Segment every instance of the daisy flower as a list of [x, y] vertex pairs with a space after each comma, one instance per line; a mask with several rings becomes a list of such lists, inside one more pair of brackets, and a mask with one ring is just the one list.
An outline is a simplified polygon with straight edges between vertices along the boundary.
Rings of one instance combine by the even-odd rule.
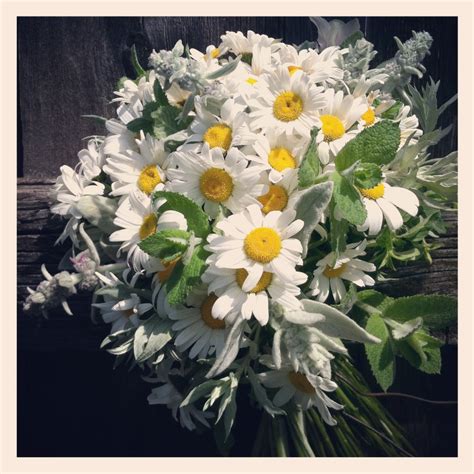
[[192, 48], [190, 50], [190, 55], [194, 60], [199, 62], [203, 64], [208, 74], [213, 72], [220, 68], [218, 57], [222, 54], [221, 50], [213, 45], [209, 45], [206, 49], [205, 54], [196, 49]]
[[421, 129], [419, 129], [419, 121], [416, 115], [409, 115], [410, 111], [410, 107], [407, 105], [402, 107], [398, 115], [394, 120], [395, 122], [399, 122], [400, 132], [400, 140], [399, 149], [402, 147], [410, 136], [410, 135], [414, 134], [412, 138], [412, 144], [416, 142], [423, 133]]
[[382, 182], [372, 188], [368, 189], [359, 189], [363, 197], [363, 202], [367, 211], [367, 218], [363, 225], [357, 227], [359, 231], [368, 231], [368, 235], [377, 235], [380, 231], [382, 227], [384, 218], [387, 224], [392, 231], [399, 229], [403, 224], [403, 218], [398, 208], [412, 216], [416, 216], [418, 212], [419, 202], [418, 197], [412, 191], [400, 187], [392, 186], [385, 182]]
[[208, 291], [213, 293], [218, 297], [212, 308], [212, 316], [220, 320], [225, 318], [231, 322], [236, 314], [241, 314], [244, 319], [249, 320], [253, 315], [262, 326], [268, 323], [269, 315], [269, 298], [287, 308], [299, 309], [301, 304], [297, 297], [300, 293], [299, 285], [307, 281], [307, 275], [300, 272], [295, 272], [292, 282], [282, 282], [276, 274], [264, 272], [254, 288], [244, 292], [242, 286], [248, 274], [244, 268], [236, 269], [225, 269], [216, 267], [215, 262], [217, 258], [217, 254], [212, 254], [207, 261], [208, 267], [202, 277], [202, 281], [208, 284]]
[[248, 120], [247, 115], [244, 111], [245, 106], [237, 103], [232, 99], [226, 100], [222, 106], [220, 112], [220, 116], [214, 115], [206, 109], [201, 98], [196, 98], [195, 103], [196, 116], [191, 125], [192, 134], [181, 148], [183, 150], [190, 149], [194, 151], [199, 151], [203, 143], [210, 148], [220, 148], [227, 152], [231, 147], [243, 145], [251, 143], [255, 138], [254, 134], [249, 131], [247, 122]]
[[166, 91], [166, 93], [169, 103], [174, 106], [181, 107], [183, 106], [188, 98], [191, 94], [191, 92], [183, 89], [175, 82], [173, 82], [170, 87]]
[[217, 299], [216, 295], [212, 293], [208, 295], [205, 289], [199, 288], [189, 295], [186, 302], [187, 306], [170, 307], [169, 318], [176, 321], [171, 328], [177, 332], [175, 344], [180, 351], [185, 351], [189, 349], [189, 357], [192, 359], [197, 358], [205, 358], [215, 353], [217, 357], [224, 347], [225, 341], [230, 329], [228, 328], [223, 320], [213, 317], [212, 312], [213, 307]]
[[116, 119], [110, 119], [105, 122], [105, 125], [109, 133], [104, 140], [104, 146], [103, 150], [105, 155], [110, 155], [116, 153], [123, 153], [129, 150], [139, 151], [135, 138], [136, 138], [135, 134], [129, 130], [125, 124]]
[[291, 237], [297, 234], [305, 224], [302, 220], [295, 220], [296, 212], [292, 209], [282, 211], [273, 211], [264, 215], [258, 205], [251, 205], [241, 212], [228, 217], [218, 222], [215, 227], [221, 231], [223, 235], [212, 234], [208, 236], [208, 244], [205, 248], [216, 255], [215, 269], [245, 269], [248, 274], [242, 286], [243, 291], [250, 291], [258, 284], [264, 272], [276, 274], [282, 282], [294, 282], [295, 274], [295, 266], [302, 264], [302, 247], [300, 241]]
[[260, 179], [259, 173], [247, 167], [248, 162], [244, 154], [235, 148], [231, 148], [224, 159], [223, 150], [219, 147], [211, 149], [205, 145], [200, 154], [190, 151], [178, 151], [173, 154], [173, 162], [178, 169], [168, 169], [169, 182], [166, 187], [171, 191], [180, 193], [188, 197], [197, 203], [204, 206], [205, 211], [212, 217], [217, 216], [220, 204], [234, 213], [253, 203], [257, 203], [256, 197], [262, 195], [266, 190], [266, 186], [259, 183]]
[[127, 78], [123, 83], [119, 91], [113, 91], [116, 96], [111, 102], [119, 102], [121, 105], [133, 103], [137, 99], [143, 104], [151, 102], [155, 99], [153, 89], [156, 78], [156, 74], [153, 70], [148, 72], [146, 76], [142, 76], [137, 82]]
[[149, 303], [142, 303], [139, 297], [135, 293], [131, 293], [129, 297], [124, 299], [119, 299], [108, 295], [104, 295], [104, 303], [93, 303], [92, 306], [99, 309], [104, 322], [112, 325], [110, 333], [112, 334], [130, 327], [138, 327], [140, 323], [140, 316], [141, 316], [149, 311], [154, 307]]
[[122, 153], [117, 152], [113, 153], [107, 158], [104, 170], [111, 178], [112, 182], [112, 195], [117, 196], [127, 195], [135, 189], [138, 189], [149, 196], [158, 186], [166, 181], [166, 177], [164, 169], [166, 170], [168, 153], [165, 151], [164, 142], [140, 131], [140, 138], [136, 140], [139, 151], [128, 150]]
[[258, 34], [250, 30], [248, 30], [246, 37], [241, 31], [235, 32], [227, 31], [226, 34], [221, 36], [221, 45], [219, 46], [219, 50], [229, 50], [237, 55], [240, 54], [244, 55], [252, 53], [255, 46], [260, 47], [270, 47], [274, 50], [278, 49], [281, 44], [274, 39], [266, 35]]
[[259, 88], [259, 97], [249, 101], [251, 126], [252, 131], [273, 129], [277, 133], [284, 133], [288, 135], [298, 134], [305, 137], [309, 137], [311, 129], [317, 119], [318, 111], [326, 106], [326, 99], [322, 87], [316, 87], [308, 76], [299, 71], [292, 74], [284, 67], [279, 67], [273, 72], [262, 76], [262, 80], [265, 80], [265, 87]]
[[348, 141], [355, 137], [360, 132], [356, 129], [350, 130], [353, 125], [358, 121], [361, 116], [367, 109], [367, 102], [365, 98], [361, 97], [354, 98], [352, 95], [346, 95], [341, 91], [335, 92], [334, 89], [327, 89], [325, 93], [326, 105], [320, 112], [318, 122], [320, 129], [316, 139], [320, 161], [325, 165], [332, 161]]
[[127, 251], [127, 259], [134, 270], [139, 273], [143, 268], [148, 273], [164, 270], [164, 266], [159, 259], [150, 256], [138, 247], [138, 243], [151, 235], [164, 228], [174, 228], [183, 230], [187, 230], [187, 221], [181, 213], [174, 211], [167, 211], [158, 217], [157, 212], [164, 201], [158, 201], [154, 207], [149, 196], [139, 191], [133, 191], [127, 196], [126, 196], [116, 211], [116, 215], [114, 222], [120, 229], [112, 233], [109, 238], [111, 242], [122, 242], [118, 252]]
[[356, 257], [364, 256], [367, 243], [365, 240], [360, 243], [347, 244], [347, 248], [337, 259], [334, 252], [329, 253], [327, 256], [317, 262], [316, 267], [313, 273], [313, 279], [310, 284], [311, 292], [312, 296], [317, 296], [317, 300], [321, 302], [326, 301], [331, 290], [335, 303], [339, 303], [347, 292], [343, 280], [354, 283], [357, 287], [374, 286], [375, 280], [370, 276], [365, 274], [365, 272], [374, 272], [377, 267], [373, 264], [364, 261]]
[[318, 54], [314, 49], [304, 49], [299, 51], [293, 46], [289, 45], [283, 45], [278, 52], [282, 65], [288, 68], [290, 74], [294, 74], [297, 70], [301, 70], [307, 74], [315, 83], [320, 83], [324, 85], [333, 84], [343, 79], [343, 72], [340, 66], [342, 59], [342, 54], [339, 47], [330, 47], [325, 49]]
[[96, 139], [92, 139], [88, 141], [87, 149], [83, 149], [78, 152], [79, 164], [79, 174], [83, 175], [88, 180], [92, 181], [99, 176], [105, 163], [105, 156], [103, 150], [103, 141]]
[[272, 211], [282, 211], [286, 209], [292, 209], [298, 195], [298, 170], [288, 170], [283, 176], [281, 180], [276, 184], [270, 183], [268, 190], [265, 194], [257, 198], [262, 205], [262, 211], [265, 215]]
[[273, 399], [274, 404], [280, 407], [293, 400], [296, 405], [302, 409], [305, 410], [315, 406], [326, 423], [335, 426], [336, 422], [329, 412], [329, 408], [337, 410], [343, 409], [343, 406], [335, 402], [328, 397], [325, 392], [334, 392], [337, 388], [337, 384], [329, 379], [316, 375], [295, 372], [290, 364], [287, 364], [278, 369], [258, 374], [259, 379], [263, 385], [269, 388], [279, 388]]
[[[278, 183], [287, 171], [297, 169], [307, 146], [307, 140], [293, 136], [278, 133], [273, 130], [269, 130], [264, 134], [259, 134], [252, 146], [242, 150], [248, 155], [248, 159], [260, 170], [269, 171], [269, 178], [272, 183]], [[251, 155], [247, 153], [252, 149], [257, 155]]]
[[67, 165], [60, 166], [61, 174], [57, 177], [56, 181], [51, 190], [50, 196], [55, 202], [51, 207], [51, 213], [65, 217], [69, 217], [69, 220], [56, 242], [64, 242], [66, 238], [70, 238], [74, 244], [78, 243], [76, 234], [79, 223], [83, 216], [75, 204], [84, 196], [104, 195], [104, 184], [89, 179], [77, 173]]

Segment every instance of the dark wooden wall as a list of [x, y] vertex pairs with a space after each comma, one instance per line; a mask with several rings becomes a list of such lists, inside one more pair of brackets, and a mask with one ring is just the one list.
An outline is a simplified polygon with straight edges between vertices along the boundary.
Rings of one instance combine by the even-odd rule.
[[[101, 127], [80, 116], [86, 114], [113, 116], [114, 108], [109, 103], [115, 83], [122, 75], [132, 75], [129, 53], [132, 44], [136, 44], [143, 65], [151, 49], [170, 49], [179, 38], [192, 47], [203, 50], [208, 44], [218, 44], [220, 35], [227, 30], [252, 30], [295, 43], [316, 38], [316, 29], [308, 19], [295, 17], [179, 17], [37, 18], [18, 18], [18, 382], [18, 456], [156, 456], [215, 455], [212, 437], [206, 434], [196, 439], [173, 423], [168, 409], [146, 406], [146, 396], [150, 388], [135, 372], [111, 371], [112, 357], [97, 349], [108, 328], [90, 323], [87, 308], [90, 302], [85, 295], [75, 297], [71, 306], [78, 314], [73, 318], [57, 313], [48, 321], [29, 318], [22, 313], [20, 306], [28, 285], [35, 286], [41, 279], [39, 268], [44, 261], [53, 274], [65, 248], [53, 246], [62, 224], [49, 216], [47, 191], [62, 164], [76, 165], [78, 150], [84, 146], [83, 137], [104, 132]], [[433, 54], [424, 61], [431, 77], [442, 82], [439, 98], [446, 100], [457, 92], [457, 19], [429, 17], [360, 17], [363, 31], [379, 52], [375, 64], [391, 57], [397, 50], [392, 38], [395, 34], [404, 42], [414, 30], [428, 30], [434, 38]], [[390, 406], [410, 433], [420, 454], [428, 456], [451, 456], [456, 454], [456, 407], [429, 407], [413, 403], [390, 402]], [[384, 285], [383, 290], [394, 295], [424, 293], [457, 294], [457, 229], [455, 216], [450, 218], [450, 230], [442, 239], [443, 248], [435, 252], [433, 266], [409, 265], [401, 271], [397, 282]], [[445, 365], [441, 376], [421, 377], [402, 363], [395, 389], [435, 398], [455, 398], [457, 394], [456, 346], [448, 345], [445, 350]], [[454, 132], [433, 151], [437, 157], [457, 148], [457, 113], [455, 105], [443, 119], [443, 124], [454, 123]], [[243, 432], [251, 425], [251, 416], [240, 413], [236, 427]], [[245, 442], [236, 449], [236, 456], [249, 453], [251, 440], [244, 436]]]

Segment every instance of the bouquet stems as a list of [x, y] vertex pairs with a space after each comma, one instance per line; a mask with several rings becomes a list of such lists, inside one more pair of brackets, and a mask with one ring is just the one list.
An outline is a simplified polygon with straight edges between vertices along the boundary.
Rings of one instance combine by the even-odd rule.
[[377, 399], [362, 394], [371, 391], [363, 377], [349, 360], [338, 357], [335, 362], [336, 377], [340, 373], [339, 386], [335, 393], [336, 400], [344, 406], [344, 410], [335, 415], [337, 426], [330, 426], [324, 423], [317, 410], [312, 408], [304, 412], [295, 408], [288, 410], [288, 416], [278, 416], [272, 417], [266, 413], [263, 413], [255, 444], [253, 456], [306, 457], [349, 457], [382, 456], [398, 457], [414, 455], [414, 450], [406, 438], [402, 429]]

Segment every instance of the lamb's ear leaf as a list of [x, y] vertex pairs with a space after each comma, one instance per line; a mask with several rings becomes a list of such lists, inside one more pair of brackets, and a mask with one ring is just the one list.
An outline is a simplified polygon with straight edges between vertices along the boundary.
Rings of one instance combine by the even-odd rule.
[[308, 249], [308, 244], [312, 233], [322, 218], [323, 213], [330, 202], [333, 190], [333, 183], [330, 181], [314, 185], [300, 192], [295, 204], [296, 214], [296, 219], [302, 219], [305, 225], [295, 237], [300, 240], [303, 248], [302, 258], [306, 256]]
[[322, 321], [316, 323], [315, 327], [328, 336], [333, 337], [350, 340], [363, 343], [379, 343], [380, 339], [366, 331], [350, 318], [340, 311], [330, 305], [312, 300], [306, 299], [301, 300], [305, 312], [321, 314], [326, 318]]

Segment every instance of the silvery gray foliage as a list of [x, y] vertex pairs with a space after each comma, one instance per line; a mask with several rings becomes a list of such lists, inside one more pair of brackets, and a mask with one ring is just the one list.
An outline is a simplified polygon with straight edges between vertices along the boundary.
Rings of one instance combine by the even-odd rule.
[[176, 81], [181, 88], [185, 90], [192, 91], [196, 90], [196, 87], [205, 83], [205, 71], [199, 63], [189, 58], [183, 57], [184, 49], [181, 39], [179, 40], [171, 51], [163, 50], [158, 51], [153, 50], [149, 58], [149, 64], [157, 73], [163, 77], [170, 83]]
[[309, 17], [310, 21], [318, 28], [318, 36], [317, 41], [320, 50], [324, 49], [330, 46], [338, 46], [351, 35], [360, 31], [360, 25], [358, 19], [353, 19], [346, 23], [340, 20], [336, 20], [328, 21], [321, 17]]
[[47, 311], [62, 305], [67, 314], [72, 314], [66, 300], [68, 297], [77, 292], [75, 285], [79, 283], [80, 279], [77, 274], [72, 274], [66, 271], [62, 271], [54, 275], [50, 275], [43, 264], [41, 269], [45, 279], [39, 283], [35, 290], [28, 287], [29, 296], [25, 300], [23, 307], [24, 310], [33, 314], [42, 314], [47, 317]]
[[344, 72], [344, 81], [350, 88], [361, 76], [369, 71], [370, 63], [377, 53], [374, 49], [374, 45], [364, 38], [360, 38], [354, 45], [349, 45], [347, 53], [343, 57], [343, 63], [341, 66]]
[[381, 72], [386, 74], [390, 77], [385, 83], [382, 90], [386, 92], [390, 92], [395, 89], [399, 90], [410, 82], [412, 76], [415, 75], [421, 79], [426, 70], [422, 63], [424, 59], [429, 52], [433, 39], [429, 33], [423, 31], [419, 32], [412, 31], [412, 37], [403, 43], [396, 37], [394, 38], [399, 49], [393, 58], [379, 65], [377, 69]]

